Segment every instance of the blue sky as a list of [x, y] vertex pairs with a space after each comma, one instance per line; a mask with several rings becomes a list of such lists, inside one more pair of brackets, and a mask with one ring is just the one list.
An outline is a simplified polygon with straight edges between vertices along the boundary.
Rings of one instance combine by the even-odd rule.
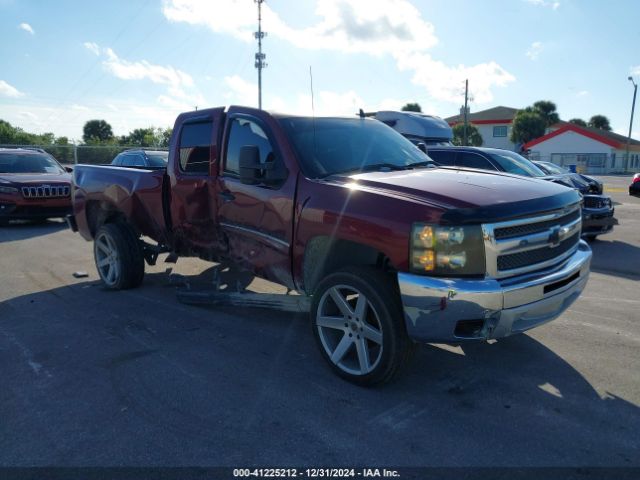
[[[265, 51], [268, 65], [263, 78], [263, 106], [267, 109], [310, 114], [309, 65], [313, 70], [316, 114], [352, 114], [358, 110], [397, 109], [407, 102], [419, 101], [424, 111], [446, 117], [457, 113], [463, 101], [464, 79], [469, 77], [473, 112], [498, 105], [522, 107], [542, 98], [556, 102], [562, 119], [603, 114], [609, 117], [614, 131], [627, 134], [633, 88], [627, 76], [640, 80], [640, 2], [633, 0], [606, 2], [590, 0], [267, 0], [264, 4]], [[182, 0], [88, 1], [0, 0], [0, 118], [29, 131], [48, 132], [80, 139], [84, 121], [103, 117], [119, 135], [139, 127], [171, 125], [177, 113], [192, 108], [234, 104], [257, 105], [257, 74], [253, 64], [257, 12], [253, 0]], [[634, 124], [634, 137], [640, 138], [640, 117]]]

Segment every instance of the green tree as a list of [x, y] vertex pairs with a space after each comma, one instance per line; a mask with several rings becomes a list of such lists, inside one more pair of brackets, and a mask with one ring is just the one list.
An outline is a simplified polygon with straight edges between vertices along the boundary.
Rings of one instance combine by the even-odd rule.
[[401, 108], [402, 111], [417, 112], [422, 112], [421, 106], [417, 102], [415, 103], [408, 103]]
[[154, 146], [154, 130], [151, 126], [150, 128], [141, 128], [135, 129], [126, 136], [125, 144], [127, 145], [145, 147]]
[[10, 144], [14, 143], [15, 129], [10, 123], [0, 119], [0, 144]]
[[172, 134], [172, 127], [168, 127], [163, 129], [161, 128], [156, 128], [154, 131], [154, 146], [165, 148], [169, 146], [170, 139]]
[[550, 101], [546, 100], [542, 100], [534, 103], [532, 109], [540, 115], [544, 119], [546, 127], [549, 127], [559, 122], [559, 116], [557, 112], [556, 104]]
[[577, 125], [583, 127], [587, 127], [587, 122], [586, 122], [582, 119], [578, 118], [574, 118], [569, 120], [569, 123]]
[[526, 109], [518, 111], [514, 119], [510, 138], [513, 143], [526, 143], [534, 139], [543, 136], [547, 126], [546, 121], [540, 114], [539, 112], [530, 107], [526, 108]]
[[90, 143], [94, 144], [99, 143], [105, 143], [114, 139], [111, 125], [104, 120], [88, 120], [83, 127], [83, 141], [86, 143]]
[[591, 117], [588, 123], [589, 127], [600, 129], [608, 131], [611, 131], [610, 121], [606, 116], [597, 114]]
[[16, 127], [3, 120], [0, 120], [0, 143], [4, 144], [23, 145], [41, 145], [50, 144], [54, 134], [48, 133], [43, 135], [39, 135], [26, 132], [21, 127]]
[[[467, 145], [479, 147], [483, 145], [483, 139], [478, 129], [474, 125], [468, 124], [467, 127]], [[453, 127], [453, 136], [452, 143], [455, 145], [462, 146], [464, 137], [464, 124], [458, 124]]]

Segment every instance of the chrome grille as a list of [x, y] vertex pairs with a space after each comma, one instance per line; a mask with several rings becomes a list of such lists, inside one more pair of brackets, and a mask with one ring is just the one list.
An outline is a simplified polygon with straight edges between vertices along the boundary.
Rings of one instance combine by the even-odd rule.
[[580, 234], [577, 233], [561, 242], [558, 247], [554, 248], [548, 246], [533, 250], [516, 253], [501, 255], [498, 256], [497, 261], [498, 271], [502, 271], [511, 270], [533, 264], [537, 264], [554, 258], [565, 253], [573, 248], [579, 240]]
[[567, 224], [580, 218], [581, 214], [580, 210], [576, 210], [559, 219], [547, 220], [549, 221], [512, 226], [510, 227], [496, 228], [494, 232], [496, 240], [500, 240], [517, 237], [525, 235], [543, 232], [550, 228], [560, 224]]
[[22, 187], [22, 194], [24, 198], [57, 198], [68, 197], [70, 193], [70, 186], [66, 185], [36, 185], [32, 186], [28, 186]]
[[607, 208], [611, 206], [611, 201], [609, 197], [594, 195], [584, 195], [583, 199], [585, 208], [594, 209], [600, 209]]
[[576, 249], [580, 240], [581, 228], [581, 211], [579, 203], [566, 208], [533, 217], [504, 222], [483, 225], [487, 270], [487, 275], [494, 278], [504, 278], [531, 272], [552, 266], [561, 262], [570, 256]]

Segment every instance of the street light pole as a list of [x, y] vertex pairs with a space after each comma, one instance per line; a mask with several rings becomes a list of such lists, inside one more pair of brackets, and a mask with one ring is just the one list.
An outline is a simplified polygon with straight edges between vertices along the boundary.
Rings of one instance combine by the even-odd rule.
[[627, 141], [626, 148], [625, 171], [627, 171], [629, 166], [630, 146], [631, 135], [633, 122], [635, 104], [637, 91], [637, 85], [634, 81], [632, 76], [628, 76], [628, 80], [631, 81], [634, 87], [634, 92], [633, 96], [631, 114], [630, 123]]
[[463, 146], [467, 146], [468, 140], [468, 79], [465, 79], [465, 93], [464, 116], [463, 139]]

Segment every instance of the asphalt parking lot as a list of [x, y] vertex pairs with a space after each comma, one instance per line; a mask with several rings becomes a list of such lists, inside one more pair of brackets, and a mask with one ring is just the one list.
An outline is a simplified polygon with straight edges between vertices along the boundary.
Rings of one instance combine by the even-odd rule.
[[[593, 273], [582, 297], [556, 321], [522, 335], [495, 342], [452, 347], [425, 345], [419, 348], [408, 372], [399, 381], [378, 389], [363, 389], [344, 382], [332, 374], [317, 352], [306, 316], [260, 310], [192, 307], [177, 302], [166, 269], [187, 275], [211, 275], [211, 265], [192, 259], [151, 267], [141, 289], [113, 293], [100, 288], [93, 264], [92, 246], [54, 220], [44, 225], [22, 224], [0, 229], [0, 466], [239, 466], [252, 465], [377, 466], [640, 466], [640, 199], [627, 196], [628, 177], [603, 177], [608, 193], [614, 198], [620, 226], [594, 243]], [[71, 274], [84, 269], [90, 277], [76, 280]], [[262, 281], [253, 285], [258, 290], [273, 288]]]

